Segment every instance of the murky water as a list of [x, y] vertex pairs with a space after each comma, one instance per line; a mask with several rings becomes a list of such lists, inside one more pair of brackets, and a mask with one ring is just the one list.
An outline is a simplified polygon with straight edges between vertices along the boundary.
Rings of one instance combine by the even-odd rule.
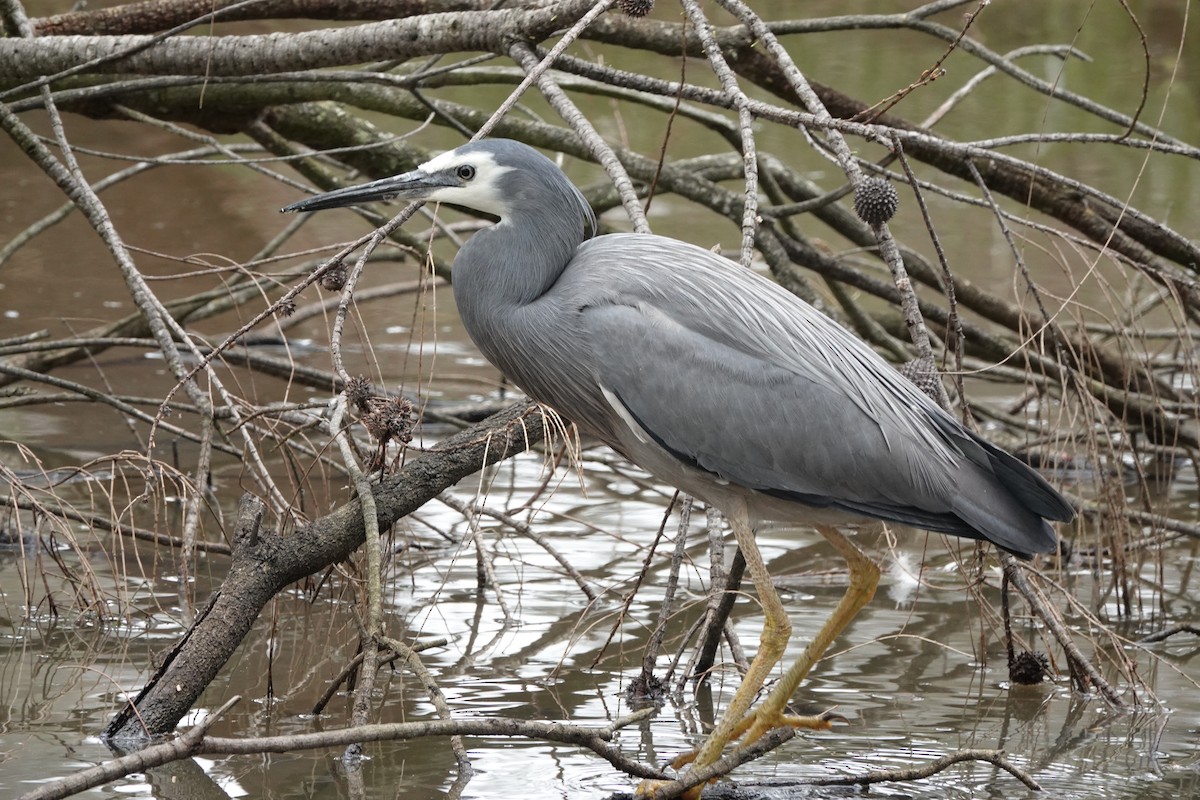
[[[932, 556], [929, 582], [913, 597], [902, 597], [908, 582], [892, 577], [802, 689], [800, 699], [841, 711], [851, 722], [830, 732], [805, 735], [737, 774], [745, 782], [850, 774], [920, 764], [957, 749], [1003, 749], [1049, 791], [1068, 797], [1169, 798], [1198, 792], [1200, 697], [1185, 676], [1195, 673], [1197, 645], [1182, 639], [1153, 647], [1153, 657], [1131, 651], [1159, 698], [1130, 713], [1112, 713], [1100, 699], [1073, 696], [1064, 682], [1010, 689], [994, 620], [981, 620], [944, 557]], [[649, 621], [655, 619], [667, 568], [660, 557], [622, 622], [616, 616], [663, 510], [661, 497], [616, 481], [620, 504], [610, 498], [581, 508], [567, 490], [559, 490], [539, 515], [539, 532], [551, 539], [602, 594], [592, 605], [539, 547], [497, 526], [486, 526], [501, 588], [479, 591], [471, 549], [438, 546], [428, 532], [397, 530], [395, 544], [423, 543], [437, 549], [394, 559], [386, 592], [388, 631], [411, 641], [445, 637], [451, 641], [422, 655], [458, 716], [502, 716], [601, 725], [630, 711], [623, 694], [639, 668]], [[48, 623], [15, 626], [5, 638], [0, 666], [7, 701], [4, 744], [15, 757], [5, 764], [3, 781], [9, 788], [105, 759], [109, 752], [93, 738], [112, 712], [121, 688], [139, 684], [142, 666], [181, 634], [172, 612], [176, 587], [164, 580], [139, 587], [141, 618], [115, 629]], [[198, 715], [237, 693], [246, 698], [212, 730], [217, 735], [278, 735], [339, 726], [350, 702], [341, 694], [318, 719], [310, 712], [332, 677], [352, 655], [356, 629], [342, 598], [310, 599], [297, 591], [275, 601], [257, 630], [203, 699]], [[575, 747], [496, 738], [467, 740], [475, 775], [462, 790], [463, 797], [594, 796], [630, 789], [630, 781], [590, 753]], [[336, 753], [321, 752], [204, 760], [170, 779], [193, 787], [214, 784], [207, 796], [342, 798], [346, 792]], [[842, 591], [839, 560], [802, 531], [764, 537], [764, 553], [784, 585], [798, 643], [814, 633]], [[454, 781], [453, 759], [444, 740], [371, 745], [365, 775], [369, 797], [439, 797]], [[658, 763], [699, 742], [699, 733], [738, 684], [728, 669], [709, 691], [668, 703], [656, 719], [622, 732], [617, 741], [629, 756]], [[883, 797], [1011, 797], [1023, 791], [1016, 780], [986, 765], [966, 765], [916, 784], [874, 787]], [[421, 720], [434, 714], [422, 689], [404, 670], [386, 671], [379, 687], [380, 721]], [[687, 590], [667, 644], [670, 654], [703, 602], [705, 555], [698, 540], [685, 571]], [[533, 489], [542, 477], [541, 460], [527, 455], [502, 468], [495, 480], [516, 486], [514, 497]], [[170, 796], [164, 777], [140, 776], [117, 785], [124, 796]], [[421, 520], [433, 527], [461, 533], [458, 514], [426, 507]], [[747, 602], [737, 630], [752, 648], [758, 620]], [[1170, 612], [1178, 620], [1195, 616], [1194, 591], [1187, 591]], [[916, 562], [926, 541], [916, 533], [897, 552]], [[16, 557], [0, 567], [6, 588], [14, 585]], [[1164, 583], [1190, 588], [1172, 568]], [[497, 593], [513, 616], [506, 623]]]
[[[999, 620], [982, 614], [940, 538], [902, 531], [894, 549], [872, 531], [857, 537], [887, 568], [881, 590], [800, 690], [799, 699], [836, 709], [850, 720], [832, 731], [804, 735], [735, 774], [744, 782], [786, 781], [920, 765], [958, 749], [1003, 749], [1053, 796], [1065, 798], [1179, 798], [1200, 796], [1200, 643], [1186, 635], [1140, 649], [1097, 636], [1090, 654], [1117, 681], [1114, 659], [1133, 658], [1147, 687], [1134, 711], [1114, 712], [1100, 699], [1072, 694], [1064, 677], [1039, 687], [1008, 687]], [[634, 600], [624, 608], [672, 495], [601, 453], [589, 453], [579, 472], [561, 469], [548, 479], [543, 455], [530, 453], [465, 482], [454, 494], [519, 514], [567, 558], [599, 596], [590, 600], [541, 546], [486, 517], [480, 522], [484, 542], [495, 558], [497, 586], [481, 588], [463, 516], [434, 501], [390, 534], [385, 597], [388, 633], [409, 642], [447, 639], [421, 655], [456, 714], [602, 725], [632, 711], [624, 697], [660, 609], [678, 517], [673, 514]], [[0, 547], [0, 795], [7, 797], [111, 756], [96, 734], [186, 628], [181, 593], [200, 604], [220, 584], [228, 560], [204, 555], [190, 584], [181, 587], [172, 555], [77, 528], [79, 551], [19, 539]], [[298, 733], [340, 727], [349, 718], [349, 695], [339, 693], [319, 717], [312, 709], [352, 655], [358, 638], [350, 590], [306, 585], [280, 595], [201, 702], [194, 719], [238, 694], [243, 698], [211, 731], [225, 737]], [[439, 739], [368, 746], [363, 797], [598, 797], [631, 789], [633, 782], [584, 748], [521, 739], [475, 738], [466, 741], [475, 775], [458, 784], [450, 745]], [[174, 255], [213, 254], [236, 261], [256, 253], [282, 224], [273, 211], [294, 194], [230, 170], [169, 169], [104, 195], [120, 228], [135, 247]], [[112, 265], [81, 221], [71, 217], [0, 267], [0, 339], [46, 328], [59, 336], [135, 310]], [[492, 396], [498, 378], [463, 339], [447, 289], [433, 295], [364, 305], [357, 325], [366, 332], [352, 374], [379, 359], [386, 379], [436, 401]], [[91, 796], [337, 798], [354, 795], [337, 750], [265, 756], [200, 758], [112, 783]], [[89, 405], [65, 404], [0, 410], [0, 459], [9, 469], [32, 469], [17, 445], [27, 447], [45, 466], [75, 465], [140, 444], [118, 417]], [[1056, 576], [1130, 640], [1198, 616], [1195, 540], [1182, 540], [1136, 571], [1134, 614], [1123, 619], [1104, 576], [1082, 572]], [[778, 530], [759, 537], [772, 574], [781, 582], [795, 629], [790, 658], [821, 624], [845, 588], [841, 562], [819, 537], [805, 531]], [[658, 764], [695, 745], [739, 681], [727, 654], [711, 689], [674, 693], [656, 719], [622, 730], [615, 741], [629, 757]], [[806, 57], [803, 66], [865, 98], [894, 91], [898, 66], [926, 67], [926, 53], [879, 36]], [[0, 144], [0, 245], [63, 200], [5, 141]], [[1021, 797], [1022, 784], [988, 764], [974, 762], [914, 783], [876, 785], [873, 795], [931, 798]], [[657, 671], [665, 675], [676, 652], [691, 654], [684, 637], [709, 591], [707, 544], [695, 509], [677, 605]], [[160, 398], [172, 384], [163, 370], [149, 376], [142, 350], [116, 350], [54, 374], [83, 382], [103, 380], [129, 394]], [[997, 14], [986, 32], [997, 51], [1038, 41], [1069, 41], [1087, 3], [1047, 1], [1044, 19]], [[1147, 172], [1139, 188], [1141, 208], [1189, 232], [1178, 217], [1200, 203], [1200, 169]], [[72, 141], [110, 151], [159, 152], [180, 146], [170, 136], [130, 125], [68, 118]], [[968, 230], [944, 242], [960, 273], [995, 287], [1012, 283], [1006, 247]], [[1011, 89], [948, 122], [952, 136], [992, 136], [997, 119], [1040, 118], [1045, 102]], [[381, 671], [377, 721], [416, 721], [435, 716], [426, 693], [408, 670]], [[1124, 153], [1107, 163], [1076, 164], [1073, 152], [1056, 152], [1065, 171], [1124, 193], [1140, 165]], [[661, 198], [651, 219], [659, 232], [736, 241], [737, 231], [685, 217], [686, 205]], [[328, 368], [323, 320], [289, 331], [296, 361]], [[1193, 131], [1196, 99], [1179, 80], [1165, 127], [1186, 136]], [[1139, 88], [1141, 77], [1102, 61], [1071, 79]], [[348, 215], [314, 219], [302, 240], [312, 245], [346, 239]], [[1195, 510], [1197, 485], [1187, 464], [1161, 502]], [[761, 621], [751, 600], [742, 599], [736, 629], [752, 654]], [[243, 465], [217, 459], [219, 496], [235, 499]], [[165, 297], [182, 296], [212, 284], [205, 277], [154, 284]], [[1142, 19], [1152, 29], [1174, 23], [1182, 4], [1161, 2]], [[913, 98], [912, 120], [936, 106], [950, 89]], [[179, 265], [147, 255], [140, 264], [149, 273], [174, 274]], [[100, 465], [92, 473], [117, 497], [131, 496]], [[1028, 625], [1018, 607], [1017, 632], [1058, 658]], [[871, 4], [813, 3], [814, 13], [861, 10]], [[259, 377], [259, 399], [282, 395], [281, 385]], [[1051, 276], [1052, 257], [1031, 252], [1031, 267]], [[784, 151], [796, 144], [768, 131], [763, 146]], [[989, 574], [981, 595], [995, 606], [999, 576]], [[97, 488], [78, 481], [63, 491], [80, 501]], [[634, 128], [632, 137], [643, 150], [661, 133]], [[93, 600], [80, 596], [83, 575], [104, 592]], [[417, 277], [407, 264], [386, 275], [387, 282]], [[179, 508], [167, 501], [157, 513], [177, 525]], [[181, 442], [179, 464], [194, 463], [194, 447]], [[926, 561], [919, 589], [904, 575]], [[93, 158], [84, 164], [98, 176], [113, 166]], [[205, 324], [215, 333], [235, 324], [224, 317]], [[919, 241], [919, 220], [908, 219], [909, 235]], [[1093, 18], [1086, 36], [1108, 29]], [[447, 432], [433, 426], [425, 443]]]

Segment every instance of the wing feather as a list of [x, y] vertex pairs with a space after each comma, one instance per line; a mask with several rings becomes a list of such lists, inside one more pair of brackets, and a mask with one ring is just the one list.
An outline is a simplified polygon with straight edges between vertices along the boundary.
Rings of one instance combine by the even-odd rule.
[[[597, 394], [588, 407], [613, 407], [614, 399], [663, 450], [720, 480], [814, 507], [825, 507], [993, 541], [1017, 553], [1048, 550], [1055, 538], [1041, 518], [1070, 519], [1073, 511], [1034, 470], [965, 430], [860, 340], [780, 287], [708, 251], [660, 236], [607, 235], [584, 243], [550, 299], [572, 307], [579, 330], [557, 333], [560, 342], [582, 343], [573, 357], [590, 372]], [[593, 409], [593, 429], [614, 444], [629, 420], [602, 419]]]

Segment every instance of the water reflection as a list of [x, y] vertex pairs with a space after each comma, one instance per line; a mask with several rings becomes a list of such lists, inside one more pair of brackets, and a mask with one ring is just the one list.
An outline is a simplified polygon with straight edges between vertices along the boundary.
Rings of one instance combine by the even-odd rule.
[[[851, 722], [829, 733], [804, 735], [738, 776], [744, 781], [791, 779], [921, 764], [956, 748], [1003, 748], [1049, 789], [1069, 797], [1164, 797], [1186, 785], [1197, 756], [1193, 730], [1200, 715], [1195, 693], [1171, 691], [1176, 669], [1186, 670], [1197, 649], [1188, 643], [1170, 644], [1171, 667], [1156, 666], [1158, 691], [1173, 697], [1173, 715], [1155, 707], [1131, 714], [1110, 714], [1099, 701], [1073, 697], [1063, 683], [1007, 688], [1003, 650], [971, 600], [937, 572], [897, 604], [881, 597], [862, 614], [802, 690], [800, 699], [838, 708]], [[558, 523], [540, 527], [598, 589], [600, 598], [592, 604], [537, 545], [485, 520], [485, 539], [494, 551], [500, 588], [479, 589], [472, 550], [416, 531], [423, 526], [459, 534], [462, 518], [445, 508], [427, 507], [423, 525], [396, 534], [396, 541], [422, 541], [393, 564], [387, 590], [388, 624], [412, 640], [445, 637], [449, 642], [422, 655], [456, 713], [601, 724], [628, 711], [623, 690], [639, 669], [649, 621], [655, 618], [667, 564], [654, 562], [637, 600], [609, 638], [633, 571], [663, 517], [661, 497], [615, 476], [623, 499], [584, 506], [566, 490], [551, 496], [541, 513]], [[30, 626], [0, 643], [4, 684], [31, 687], [22, 704], [8, 704], [5, 731], [46, 732], [35, 756], [0, 781], [23, 781], [63, 769], [62, 747], [77, 753], [75, 765], [105, 758], [104, 748], [89, 740], [110, 712], [120, 687], [136, 686], [142, 678], [127, 665], [148, 664], [179, 632], [159, 610], [170, 606], [176, 590], [147, 584], [135, 594], [146, 613], [122, 627]], [[316, 720], [308, 715], [316, 699], [352, 653], [356, 635], [347, 606], [336, 597], [291, 592], [279, 598], [257, 633], [208, 693], [211, 707], [235, 692], [248, 698], [213, 729], [217, 735], [297, 732], [342, 725], [350, 700], [343, 694]], [[532, 788], [561, 798], [629, 790], [629, 781], [585, 751], [537, 742], [483, 739], [468, 742], [476, 772], [463, 789], [463, 797], [521, 796]], [[126, 781], [122, 793], [165, 796], [170, 781], [265, 797], [341, 797], [343, 777], [337, 759], [326, 752], [211, 760], [201, 773], [183, 766], [168, 779]], [[809, 535], [777, 530], [764, 536], [764, 551], [781, 581], [796, 629], [793, 649], [815, 630], [842, 591], [838, 560]], [[725, 665], [708, 690], [671, 699], [657, 719], [619, 735], [624, 751], [655, 764], [695, 745], [738, 684], [736, 672]], [[444, 741], [371, 745], [364, 775], [372, 796], [390, 796], [401, 785], [406, 797], [436, 796], [451, 784], [456, 768]], [[874, 793], [924, 797], [1009, 795], [1017, 786], [990, 766], [976, 764], [897, 789], [879, 786]], [[430, 718], [433, 708], [405, 670], [385, 670], [378, 689], [383, 721]], [[697, 541], [684, 574], [684, 609], [671, 627], [663, 669], [707, 589], [703, 542]], [[512, 485], [531, 491], [543, 477], [541, 456], [528, 455], [503, 468]], [[759, 621], [752, 604], [743, 601], [737, 628], [750, 647]], [[12, 587], [19, 559], [0, 564], [0, 580]], [[521, 503], [521, 489], [484, 500]], [[495, 598], [499, 590], [512, 614], [507, 622]], [[269, 668], [276, 695], [269, 699], [264, 678]]]
[[[737, 775], [742, 782], [781, 781], [918, 765], [960, 748], [1003, 748], [1057, 798], [1178, 798], [1200, 796], [1200, 700], [1196, 638], [1178, 637], [1153, 647], [1157, 661], [1130, 649], [1158, 696], [1133, 713], [1113, 714], [1098, 699], [1073, 696], [1064, 680], [1032, 688], [1009, 686], [997, 620], [983, 616], [964, 588], [969, 581], [933, 537], [901, 533], [898, 549], [870, 534], [859, 535], [890, 568], [883, 589], [810, 678], [797, 700], [836, 708], [851, 721], [828, 733], [806, 734]], [[522, 456], [455, 491], [515, 513], [534, 505], [533, 522], [595, 589], [597, 600], [589, 600], [544, 549], [484, 517], [484, 544], [494, 557], [499, 584], [481, 588], [462, 515], [433, 502], [394, 532], [385, 599], [388, 631], [406, 641], [448, 640], [422, 655], [456, 714], [601, 724], [628, 712], [625, 698], [660, 606], [666, 574], [663, 542], [634, 601], [624, 604], [671, 495], [603, 454], [587, 453], [582, 479], [562, 468], [548, 481], [541, 455]], [[75, 551], [41, 543], [45, 526], [13, 526], [5, 518], [0, 570], [0, 794], [10, 797], [40, 781], [102, 761], [110, 754], [94, 737], [128, 690], [141, 685], [185, 624], [181, 591], [203, 600], [220, 584], [229, 562], [220, 555], [203, 556], [191, 583], [182, 585], [160, 552], [145, 545], [104, 539]], [[318, 717], [311, 712], [353, 653], [357, 640], [353, 590], [316, 580], [282, 594], [197, 708], [195, 720], [237, 693], [246, 698], [213, 728], [218, 735], [299, 733], [344, 725], [350, 704], [344, 689]], [[602, 796], [633, 784], [589, 752], [561, 745], [497, 738], [468, 739], [474, 776], [456, 786], [455, 759], [442, 739], [371, 745], [360, 777], [367, 797], [440, 797], [453, 790], [465, 798]], [[434, 399], [496, 397], [497, 377], [460, 336], [453, 308], [444, 289], [423, 319], [416, 303], [363, 306], [362, 328], [384, 333], [347, 349], [351, 371], [389, 370], [386, 379]], [[73, 222], [37, 240], [5, 269], [0, 336], [36, 327], [84, 329], [130, 303], [123, 284], [103, 269], [92, 236]], [[166, 252], [255, 252], [275, 230], [254, 193], [230, 191], [228, 172], [184, 175], [187, 191], [169, 199], [130, 186], [112, 197], [141, 246]], [[335, 752], [195, 759], [129, 778], [105, 792], [131, 797], [342, 798], [350, 779]], [[1060, 576], [1110, 621], [1132, 619], [1123, 632], [1136, 639], [1174, 620], [1197, 619], [1196, 540], [1171, 544], [1164, 564], [1136, 563], [1132, 586], [1113, 586], [1098, 569]], [[764, 533], [763, 549], [785, 593], [795, 630], [790, 659], [822, 621], [845, 587], [841, 564], [808, 532], [778, 530]], [[53, 407], [0, 411], [5, 437], [36, 444], [43, 465], [70, 467], [131, 446], [129, 431], [105, 414], [63, 403]], [[726, 651], [711, 686], [671, 695], [659, 717], [618, 735], [622, 751], [655, 765], [697, 744], [739, 682]], [[927, 53], [881, 36], [802, 54], [860, 97], [886, 97], [900, 74], [920, 74]], [[1152, 450], [1119, 467], [1148, 508], [1197, 503], [1195, 462], [1161, 459]], [[871, 788], [872, 794], [921, 798], [1014, 796], [1020, 785], [988, 764], [968, 764], [917, 783]], [[970, 138], [1015, 124], [1037, 130], [1047, 110], [1014, 86], [1019, 98], [979, 98], [944, 129]], [[664, 675], [708, 592], [707, 547], [700, 536], [688, 547], [682, 595], [657, 669]], [[985, 30], [996, 49], [1060, 38], [1079, 27], [1054, 25], [1086, 4], [1056, 3]], [[405, 669], [385, 668], [377, 689], [381, 721], [428, 719], [434, 712], [423, 689]], [[956, 270], [987, 286], [1012, 280], [986, 256], [1003, 242], [969, 228], [945, 242]], [[1066, 147], [1043, 150], [1076, 176], [1125, 190], [1139, 174], [1140, 158], [1084, 159]], [[20, 177], [9, 182], [3, 238], [61, 200], [44, 182]], [[737, 242], [733, 226], [705, 226], [665, 197], [655, 201], [655, 230], [710, 244]], [[1198, 207], [1197, 182], [1181, 169], [1148, 172], [1143, 183], [1170, 216]], [[105, 379], [157, 398], [171, 386], [164, 369], [146, 384], [142, 350], [106, 353]], [[42, 580], [61, 598], [77, 599], [85, 572], [104, 590], [90, 612], [57, 617], [26, 590]], [[327, 366], [328, 331], [315, 321], [292, 332], [285, 353], [301, 364]], [[1140, 78], [1114, 59], [1101, 58], [1087, 71], [1073, 62], [1066, 75], [1077, 87], [1090, 80], [1140, 90]], [[72, 120], [87, 141], [115, 150], [126, 147], [125, 132]], [[752, 600], [741, 601], [736, 630], [752, 650], [760, 621]], [[1178, 23], [1179, 3], [1156, 3], [1145, 21], [1151, 27]], [[324, 243], [346, 236], [338, 221], [316, 221], [311, 237]], [[764, 149], [796, 150], [794, 130], [764, 135]], [[655, 151], [660, 131], [634, 126], [627, 132], [644, 151]], [[113, 482], [112, 470], [97, 470], [69, 487], [83, 500], [89, 481]], [[221, 463], [217, 475], [226, 488], [238, 486], [244, 465]], [[913, 96], [908, 112], [916, 119], [938, 99], [934, 92]], [[1123, 655], [1118, 642], [1097, 640], [1095, 650], [1106, 664]], [[57, 373], [83, 381], [95, 378], [91, 364]], [[20, 453], [7, 446], [0, 455], [5, 467], [25, 463]], [[22, 161], [10, 148], [0, 154], [16, 176]], [[179, 463], [195, 463], [194, 446], [181, 442]], [[995, 576], [986, 576], [985, 599], [996, 603]], [[1083, 287], [1088, 302], [1110, 299], [1090, 285]], [[1019, 622], [1019, 634], [1037, 642], [1039, 631]], [[812, 3], [832, 13], [856, 4]], [[1079, 43], [1103, 54], [1106, 38]], [[1052, 277], [1059, 264], [1048, 256], [1040, 266]], [[1080, 35], [1093, 38], [1105, 29], [1088, 24]], [[191, 291], [195, 283], [181, 280], [168, 291]], [[392, 269], [415, 278], [411, 264]]]

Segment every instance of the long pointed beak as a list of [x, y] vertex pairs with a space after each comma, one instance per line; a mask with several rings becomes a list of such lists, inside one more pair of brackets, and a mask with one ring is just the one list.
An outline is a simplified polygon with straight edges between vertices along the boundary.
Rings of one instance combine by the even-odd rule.
[[434, 176], [420, 169], [356, 186], [347, 187], [301, 200], [282, 208], [280, 212], [301, 212], [323, 210], [370, 202], [396, 199], [417, 200], [424, 199], [432, 192], [444, 187], [445, 183]]

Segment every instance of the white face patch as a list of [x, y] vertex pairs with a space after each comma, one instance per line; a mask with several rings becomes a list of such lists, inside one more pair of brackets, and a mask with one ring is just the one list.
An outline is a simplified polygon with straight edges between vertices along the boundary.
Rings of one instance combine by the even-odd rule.
[[453, 173], [462, 166], [469, 165], [475, 169], [475, 176], [463, 185], [441, 188], [429, 194], [429, 200], [456, 204], [495, 215], [503, 219], [508, 214], [508, 204], [500, 190], [500, 178], [513, 168], [499, 165], [489, 153], [478, 151], [467, 153], [452, 150], [437, 156], [420, 166], [421, 170], [430, 174], [445, 172]]

